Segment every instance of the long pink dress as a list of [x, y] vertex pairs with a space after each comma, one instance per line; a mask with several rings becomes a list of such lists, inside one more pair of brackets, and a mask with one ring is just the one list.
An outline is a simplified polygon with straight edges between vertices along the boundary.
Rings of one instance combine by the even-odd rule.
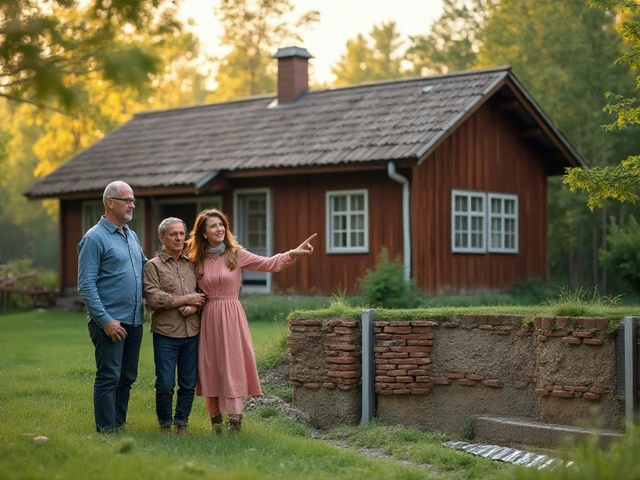
[[256, 255], [242, 249], [238, 249], [238, 266], [232, 271], [225, 265], [224, 254], [216, 258], [206, 257], [204, 264], [204, 273], [198, 282], [199, 289], [207, 295], [207, 301], [202, 311], [199, 344], [198, 378], [196, 394], [200, 396], [230, 398], [262, 395], [255, 359], [252, 341], [245, 312], [237, 297], [241, 286], [241, 270], [248, 270], [266, 272], [277, 272], [293, 264], [296, 260], [287, 253], [278, 254], [269, 258]]

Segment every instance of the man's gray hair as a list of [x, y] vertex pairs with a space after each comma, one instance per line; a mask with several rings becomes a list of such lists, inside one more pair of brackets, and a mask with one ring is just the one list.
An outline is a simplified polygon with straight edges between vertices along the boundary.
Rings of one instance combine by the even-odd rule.
[[177, 223], [182, 223], [182, 226], [183, 224], [185, 231], [185, 235], [187, 231], [187, 227], [184, 221], [176, 217], [169, 217], [165, 219], [159, 224], [158, 231], [159, 235], [160, 235], [164, 237], [166, 233], [168, 226]]
[[122, 181], [114, 181], [107, 185], [103, 193], [103, 204], [106, 210], [107, 206], [107, 199], [110, 198], [117, 197], [119, 188], [125, 184], [128, 188], [129, 185]]

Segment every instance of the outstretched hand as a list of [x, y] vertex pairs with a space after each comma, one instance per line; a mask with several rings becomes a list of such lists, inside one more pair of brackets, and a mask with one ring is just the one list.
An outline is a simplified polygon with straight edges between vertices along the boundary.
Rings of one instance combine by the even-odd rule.
[[310, 242], [318, 235], [316, 232], [298, 246], [297, 248], [290, 250], [290, 255], [296, 257], [306, 255], [310, 255], [314, 251], [313, 247]]

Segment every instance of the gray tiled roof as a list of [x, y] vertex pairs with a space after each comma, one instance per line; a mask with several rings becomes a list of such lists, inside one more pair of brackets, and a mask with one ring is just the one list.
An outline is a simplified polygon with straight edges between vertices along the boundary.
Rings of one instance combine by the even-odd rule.
[[113, 179], [125, 180], [133, 187], [196, 186], [215, 171], [333, 165], [389, 160], [417, 160], [468, 111], [480, 102], [506, 77], [511, 75], [508, 66], [473, 72], [371, 83], [356, 86], [308, 92], [293, 104], [273, 107], [275, 95], [264, 96], [229, 102], [140, 113], [27, 190], [24, 195], [37, 197], [100, 190]]

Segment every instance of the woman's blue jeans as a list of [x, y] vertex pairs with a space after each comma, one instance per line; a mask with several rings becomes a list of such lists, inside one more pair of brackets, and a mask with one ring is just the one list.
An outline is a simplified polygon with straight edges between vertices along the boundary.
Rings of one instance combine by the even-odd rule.
[[[153, 332], [154, 357], [156, 376], [155, 384], [156, 398], [156, 412], [160, 426], [179, 425], [187, 426], [193, 403], [197, 378], [198, 356], [198, 335], [187, 338], [172, 338]], [[172, 418], [172, 408], [176, 371], [178, 376], [178, 388], [175, 412]]]
[[143, 332], [143, 325], [137, 326], [121, 323], [122, 327], [128, 332], [125, 339], [114, 343], [94, 321], [90, 320], [88, 324], [89, 333], [95, 348], [96, 374], [94, 386], [94, 412], [97, 431], [102, 433], [112, 431], [126, 424], [127, 412], [131, 387], [137, 377], [139, 356]]

